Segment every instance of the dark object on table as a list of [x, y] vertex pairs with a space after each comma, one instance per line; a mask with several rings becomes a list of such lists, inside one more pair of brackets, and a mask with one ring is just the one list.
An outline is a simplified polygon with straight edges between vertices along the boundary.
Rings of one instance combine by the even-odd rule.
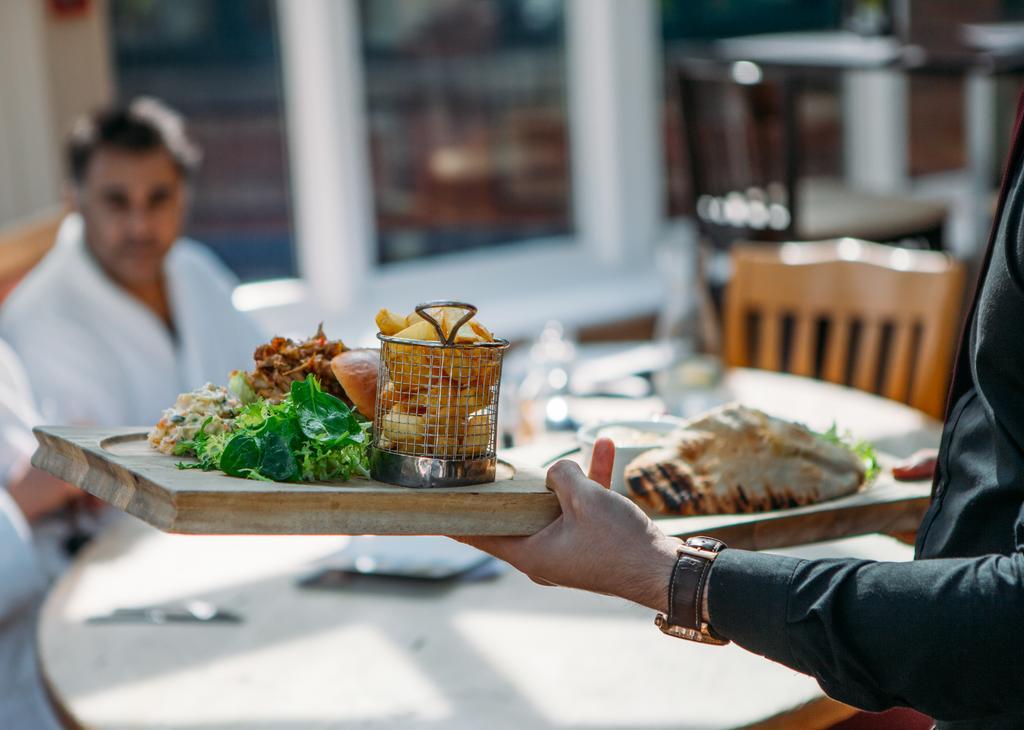
[[504, 565], [485, 553], [445, 537], [431, 536], [361, 536], [353, 538], [345, 548], [321, 562], [321, 567], [298, 579], [298, 585], [305, 588], [335, 588], [346, 587], [358, 576], [405, 579], [420, 581], [476, 580], [491, 577], [501, 570]]
[[90, 542], [93, 536], [91, 532], [84, 528], [81, 523], [82, 505], [80, 501], [74, 501], [68, 505], [65, 512], [68, 528], [68, 533], [61, 544], [65, 554], [69, 557], [74, 557]]
[[177, 604], [124, 608], [115, 609], [109, 613], [92, 616], [86, 619], [87, 623], [138, 623], [151, 624], [188, 623], [242, 623], [243, 619], [240, 615], [220, 608], [206, 601], [192, 600]]

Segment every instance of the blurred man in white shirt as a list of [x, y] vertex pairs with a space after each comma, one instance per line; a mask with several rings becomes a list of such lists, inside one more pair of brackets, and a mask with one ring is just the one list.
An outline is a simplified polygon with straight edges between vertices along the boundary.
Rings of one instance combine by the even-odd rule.
[[36, 445], [30, 429], [39, 420], [28, 394], [28, 382], [12, 350], [0, 341], [0, 665], [3, 669], [0, 684], [0, 728], [30, 728], [44, 730], [60, 728], [50, 708], [40, 681], [34, 642], [36, 616], [51, 577], [33, 546], [33, 526], [40, 520], [85, 497], [81, 491], [30, 466], [29, 459]]
[[0, 309], [0, 333], [24, 361], [35, 397], [48, 422], [146, 426], [154, 423], [179, 394], [210, 382], [225, 384], [230, 370], [250, 367], [252, 352], [264, 337], [254, 323], [230, 303], [235, 279], [207, 249], [180, 236], [188, 205], [188, 180], [198, 167], [199, 151], [187, 136], [181, 117], [157, 101], [144, 99], [82, 118], [71, 133], [68, 154], [74, 212], [64, 220], [53, 249], [16, 288]]

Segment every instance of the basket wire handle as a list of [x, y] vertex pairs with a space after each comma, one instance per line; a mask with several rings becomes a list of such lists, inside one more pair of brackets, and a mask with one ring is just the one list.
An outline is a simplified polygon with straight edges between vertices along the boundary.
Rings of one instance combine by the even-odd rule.
[[[477, 314], [477, 309], [474, 305], [462, 302], [443, 300], [418, 304], [415, 311], [434, 327], [438, 334], [440, 341], [449, 346], [453, 343], [460, 328]], [[462, 309], [467, 311], [457, 322], [446, 337], [441, 324], [426, 310], [438, 307], [446, 307]]]

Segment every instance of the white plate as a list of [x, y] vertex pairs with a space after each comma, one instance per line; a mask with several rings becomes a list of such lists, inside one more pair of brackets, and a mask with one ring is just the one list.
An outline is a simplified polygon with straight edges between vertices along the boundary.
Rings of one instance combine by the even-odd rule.
[[[651, 419], [635, 420], [615, 420], [596, 423], [580, 428], [576, 435], [582, 454], [584, 468], [588, 470], [595, 441], [603, 430], [612, 427], [623, 427], [636, 429], [640, 431], [661, 434], [666, 437], [684, 424], [684, 420], [670, 416], [662, 416]], [[664, 442], [664, 437], [661, 441], [653, 440], [649, 443], [620, 445], [616, 442], [616, 452], [612, 475], [612, 490], [628, 496], [624, 479], [624, 470], [629, 463], [643, 452], [660, 447]]]

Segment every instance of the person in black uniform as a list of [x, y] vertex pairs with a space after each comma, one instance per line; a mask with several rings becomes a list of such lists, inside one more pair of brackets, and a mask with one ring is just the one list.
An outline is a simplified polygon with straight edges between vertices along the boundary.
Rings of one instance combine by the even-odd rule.
[[829, 697], [876, 712], [899, 705], [913, 708], [937, 720], [936, 728], [1024, 728], [1024, 371], [1024, 172], [1020, 104], [1016, 131], [978, 288], [961, 338], [934, 479], [932, 502], [919, 530], [913, 563], [884, 563], [853, 559], [806, 560], [727, 548], [718, 541], [697, 537], [688, 546], [663, 535], [631, 501], [606, 489], [615, 451], [609, 441], [596, 446], [589, 480], [574, 463], [560, 462], [549, 471], [548, 483], [558, 497], [564, 514], [545, 530], [526, 538], [477, 537], [464, 540], [505, 559], [542, 584], [569, 586], [624, 597], [662, 612], [657, 621], [666, 633], [708, 643], [731, 642], [814, 677]]

